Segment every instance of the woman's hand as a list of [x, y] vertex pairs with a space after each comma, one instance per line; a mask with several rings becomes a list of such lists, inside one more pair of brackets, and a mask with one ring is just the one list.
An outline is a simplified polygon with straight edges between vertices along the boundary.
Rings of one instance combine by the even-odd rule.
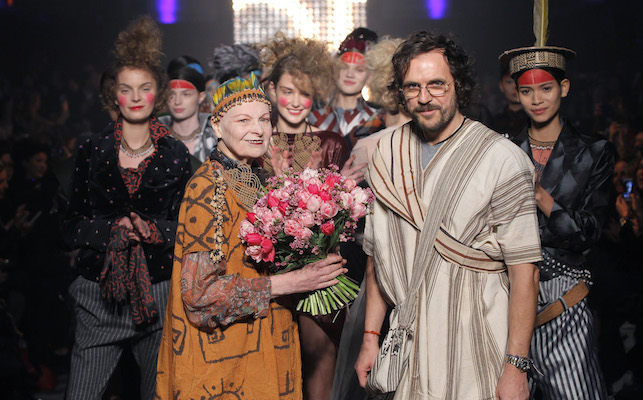
[[123, 217], [116, 223], [120, 226], [124, 226], [128, 230], [127, 234], [129, 240], [140, 243], [144, 239], [149, 238], [150, 234], [149, 226], [137, 213], [131, 212], [129, 217]]
[[271, 276], [272, 298], [295, 293], [303, 293], [325, 288], [329, 287], [338, 283], [337, 276], [348, 271], [347, 269], [343, 267], [346, 262], [342, 257], [336, 254], [329, 254], [326, 258], [317, 262], [309, 264], [300, 269], [280, 275]]
[[554, 200], [552, 196], [544, 189], [543, 189], [538, 180], [535, 183], [534, 188], [535, 198], [538, 208], [542, 211], [545, 216], [549, 218], [554, 204]]
[[354, 160], [356, 159], [356, 155], [352, 155], [345, 163], [339, 173], [347, 179], [351, 179], [357, 183], [361, 182], [363, 180], [365, 172], [366, 172], [366, 168], [368, 164], [353, 164]]
[[289, 166], [288, 157], [289, 159], [289, 153], [287, 150], [281, 151], [278, 146], [272, 146], [269, 151], [270, 151], [270, 155], [272, 167], [275, 175], [281, 175]]
[[130, 219], [135, 231], [144, 239], [148, 239], [150, 236], [150, 230], [149, 226], [146, 221], [145, 221], [137, 214], [133, 212], [130, 212]]

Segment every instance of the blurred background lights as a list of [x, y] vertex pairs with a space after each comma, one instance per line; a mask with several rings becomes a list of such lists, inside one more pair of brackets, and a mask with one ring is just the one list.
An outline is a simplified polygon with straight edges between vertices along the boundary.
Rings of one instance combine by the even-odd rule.
[[234, 42], [246, 44], [264, 42], [273, 37], [276, 32], [281, 31], [290, 37], [314, 37], [329, 44], [330, 49], [337, 49], [344, 37], [355, 28], [361, 26], [366, 26], [366, 0], [233, 0], [232, 4], [234, 15]]
[[429, 18], [436, 20], [442, 19], [446, 16], [448, 5], [448, 0], [425, 0], [425, 5]]
[[177, 0], [157, 0], [157, 10], [159, 17], [159, 22], [166, 24], [172, 24], [176, 22], [177, 18], [176, 19], [177, 5]]

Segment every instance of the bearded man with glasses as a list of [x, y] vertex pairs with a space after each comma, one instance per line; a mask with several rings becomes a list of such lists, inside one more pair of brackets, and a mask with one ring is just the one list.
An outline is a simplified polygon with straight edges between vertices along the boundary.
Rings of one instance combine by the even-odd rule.
[[[368, 256], [366, 276], [366, 311], [364, 337], [356, 368], [360, 383], [380, 398], [415, 399], [527, 399], [529, 395], [526, 373], [532, 366], [528, 353], [534, 322], [538, 289], [538, 269], [533, 264], [541, 259], [533, 186], [533, 166], [523, 152], [503, 136], [464, 116], [461, 110], [469, 104], [475, 85], [471, 60], [462, 47], [446, 36], [417, 31], [400, 45], [393, 57], [394, 77], [391, 89], [413, 120], [381, 138], [368, 168], [367, 180], [377, 197], [372, 214], [367, 216], [363, 248]], [[378, 338], [388, 306], [393, 307], [390, 319], [391, 328], [380, 346]]]

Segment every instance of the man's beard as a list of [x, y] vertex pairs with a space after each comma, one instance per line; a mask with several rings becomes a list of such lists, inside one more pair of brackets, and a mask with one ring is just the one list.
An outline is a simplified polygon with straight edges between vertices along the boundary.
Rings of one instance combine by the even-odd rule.
[[[445, 109], [436, 104], [425, 104], [423, 105], [419, 105], [411, 111], [411, 117], [414, 123], [417, 133], [427, 141], [432, 142], [439, 138], [439, 137], [455, 116], [456, 107], [452, 107]], [[429, 124], [418, 114], [421, 112], [430, 110], [439, 110], [439, 119]]]

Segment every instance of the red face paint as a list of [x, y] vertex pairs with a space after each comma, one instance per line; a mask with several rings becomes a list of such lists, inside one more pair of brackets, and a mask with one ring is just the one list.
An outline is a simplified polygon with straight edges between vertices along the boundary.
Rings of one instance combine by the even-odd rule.
[[155, 95], [154, 93], [147, 93], [146, 95], [146, 99], [149, 105], [154, 103]]
[[364, 55], [360, 53], [356, 52], [347, 52], [341, 55], [341, 60], [346, 63], [351, 64], [361, 64], [365, 63]]
[[285, 97], [280, 97], [279, 100], [279, 104], [282, 106], [287, 106], [289, 103], [289, 99]]
[[554, 76], [548, 72], [542, 69], [532, 69], [523, 73], [518, 79], [518, 85], [529, 85], [538, 84], [555, 80]]
[[126, 107], [127, 103], [127, 97], [119, 94], [118, 99], [119, 106], [123, 108]]
[[302, 99], [302, 104], [305, 109], [311, 108], [312, 104], [312, 100], [308, 99]]

